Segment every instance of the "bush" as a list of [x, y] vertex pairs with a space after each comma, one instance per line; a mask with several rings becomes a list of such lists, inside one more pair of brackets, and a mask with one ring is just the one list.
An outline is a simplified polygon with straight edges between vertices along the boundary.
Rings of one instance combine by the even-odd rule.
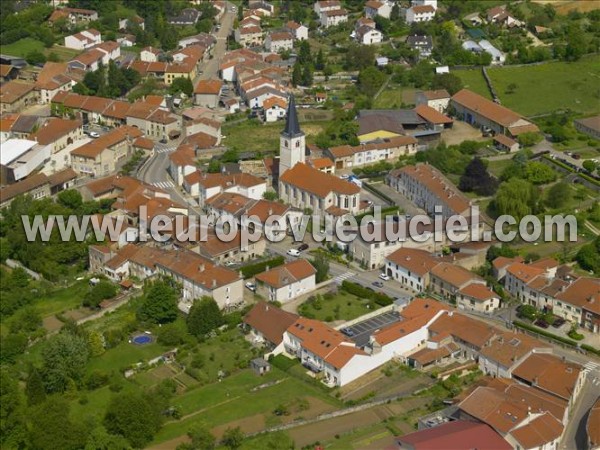
[[245, 279], [250, 278], [266, 270], [267, 266], [270, 268], [276, 267], [284, 264], [285, 260], [284, 256], [278, 256], [271, 259], [257, 263], [245, 266], [240, 269], [242, 274]]
[[387, 295], [379, 292], [376, 292], [371, 289], [363, 287], [362, 285], [344, 280], [341, 285], [341, 289], [360, 298], [368, 299], [380, 306], [387, 306], [393, 303], [393, 299]]
[[581, 334], [576, 331], [576, 329], [572, 329], [568, 332], [568, 336], [573, 339], [577, 341], [583, 340], [584, 339], [584, 335]]

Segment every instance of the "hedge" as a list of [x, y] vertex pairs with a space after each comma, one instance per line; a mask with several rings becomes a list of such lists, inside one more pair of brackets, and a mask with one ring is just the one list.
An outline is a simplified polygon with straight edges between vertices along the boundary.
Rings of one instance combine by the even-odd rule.
[[360, 298], [368, 299], [373, 301], [380, 306], [387, 306], [393, 303], [393, 299], [384, 293], [376, 292], [359, 284], [351, 282], [344, 280], [341, 285], [341, 289], [347, 292]]
[[391, 198], [368, 183], [363, 181], [362, 186], [363, 188], [371, 192], [375, 195], [377, 196], [391, 205], [395, 205], [395, 201]]
[[271, 259], [263, 261], [240, 268], [242, 274], [245, 279], [250, 278], [266, 270], [267, 266], [270, 268], [276, 267], [284, 264], [285, 260], [284, 256], [277, 256]]
[[[391, 206], [387, 207], [381, 208], [381, 216], [383, 217], [399, 212], [400, 208], [397, 206]], [[370, 209], [370, 211], [360, 214], [354, 217], [358, 221], [359, 221], [364, 217], [367, 215], [373, 215], [374, 211]]]
[[587, 344], [581, 344], [581, 349], [585, 350], [594, 354], [598, 356], [600, 356], [600, 350], [596, 349], [596, 348], [591, 346]]
[[528, 330], [534, 332], [538, 334], [552, 339], [566, 344], [577, 348], [577, 343], [573, 340], [560, 336], [554, 334], [538, 328], [529, 324], [516, 320], [514, 320], [513, 323], [516, 327]]

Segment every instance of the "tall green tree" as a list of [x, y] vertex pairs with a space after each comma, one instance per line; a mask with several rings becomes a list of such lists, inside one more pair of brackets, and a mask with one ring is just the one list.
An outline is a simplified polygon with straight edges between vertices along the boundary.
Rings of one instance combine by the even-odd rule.
[[145, 290], [145, 298], [138, 312], [138, 318], [143, 321], [155, 323], [168, 323], [174, 321], [178, 315], [178, 290], [173, 286], [169, 280], [165, 279], [161, 279], [148, 285]]
[[309, 87], [313, 84], [313, 75], [312, 68], [311, 64], [306, 63], [303, 67], [301, 80], [302, 80], [301, 84], [304, 86]]
[[84, 375], [89, 355], [87, 343], [83, 337], [68, 333], [62, 332], [48, 340], [46, 345], [42, 351], [43, 366], [42, 371], [46, 391], [50, 393], [57, 393], [64, 392], [68, 387], [70, 382], [79, 383]]
[[551, 208], [562, 208], [571, 198], [571, 189], [568, 183], [563, 181], [555, 184], [547, 190], [546, 197], [546, 204]]
[[197, 337], [201, 337], [223, 324], [223, 316], [215, 300], [210, 297], [203, 297], [195, 301], [191, 308], [187, 318], [187, 323], [188, 331], [193, 335]]
[[386, 78], [385, 74], [376, 68], [372, 66], [365, 68], [359, 72], [358, 81], [359, 86], [362, 92], [366, 94], [367, 96], [372, 97], [375, 95], [382, 86]]
[[30, 425], [29, 439], [31, 444], [31, 448], [53, 450], [78, 450], [84, 447], [87, 439], [87, 433], [85, 428], [80, 424], [73, 421], [70, 416], [70, 409], [68, 401], [64, 398], [60, 397], [55, 397], [44, 402], [34, 408], [30, 415], [31, 427]]
[[485, 196], [493, 195], [497, 188], [497, 181], [488, 173], [487, 168], [481, 159], [476, 157], [470, 162], [460, 180], [458, 188], [465, 192], [475, 192], [480, 195]]
[[315, 274], [316, 283], [320, 283], [326, 280], [329, 273], [329, 267], [330, 269], [329, 261], [323, 254], [319, 253], [310, 261], [316, 271], [316, 276]]
[[44, 384], [41, 375], [37, 369], [33, 368], [27, 380], [26, 387], [25, 391], [28, 405], [31, 406], [43, 403], [46, 399], [46, 394]]
[[192, 96], [194, 91], [194, 87], [189, 77], [179, 77], [174, 79], [172, 83], [169, 87], [169, 93], [172, 94], [184, 93], [188, 97]]
[[525, 215], [538, 213], [540, 208], [539, 203], [539, 190], [528, 181], [514, 178], [501, 184], [492, 203], [492, 208], [496, 216], [505, 215], [509, 215], [514, 217], [518, 223]]
[[0, 442], [3, 448], [27, 448], [24, 444], [26, 440], [25, 407], [25, 403], [20, 389], [19, 389], [17, 377], [6, 367], [0, 367]]
[[105, 427], [111, 434], [123, 436], [134, 448], [143, 448], [151, 441], [161, 425], [161, 411], [157, 410], [150, 399], [139, 393], [127, 393], [114, 396], [107, 407], [103, 423]]
[[242, 444], [244, 439], [244, 435], [240, 427], [233, 428], [227, 428], [224, 433], [221, 441], [223, 445], [230, 449], [234, 450], [239, 448]]
[[292, 75], [292, 84], [295, 86], [301, 85], [302, 81], [302, 65], [297, 61], [294, 65]]

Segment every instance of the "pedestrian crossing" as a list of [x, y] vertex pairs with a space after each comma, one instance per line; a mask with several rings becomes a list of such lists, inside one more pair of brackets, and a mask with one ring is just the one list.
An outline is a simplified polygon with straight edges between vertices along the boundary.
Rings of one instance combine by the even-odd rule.
[[158, 154], [166, 153], [170, 153], [174, 151], [176, 148], [176, 146], [168, 146], [170, 147], [166, 147], [158, 148], [154, 151]]
[[588, 372], [593, 371], [600, 370], [600, 363], [592, 362], [594, 361], [589, 361], [584, 364], [584, 370]]
[[345, 280], [351, 278], [357, 274], [355, 273], [350, 271], [339, 275], [334, 278], [334, 282], [338, 284], [340, 284]]
[[174, 187], [174, 183], [171, 181], [159, 181], [161, 182], [156, 182], [152, 183], [152, 185], [157, 187], [165, 189], [172, 188]]

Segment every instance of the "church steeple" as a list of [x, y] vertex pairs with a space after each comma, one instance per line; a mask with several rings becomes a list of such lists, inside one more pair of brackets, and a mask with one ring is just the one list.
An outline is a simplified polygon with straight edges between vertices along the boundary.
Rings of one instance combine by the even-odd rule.
[[290, 94], [289, 102], [288, 107], [286, 119], [286, 124], [282, 134], [289, 138], [299, 136], [305, 134], [301, 131], [298, 119], [297, 114], [294, 95]]
[[279, 177], [287, 170], [292, 168], [298, 163], [305, 163], [305, 136], [300, 128], [293, 93], [289, 98], [287, 114], [285, 127], [280, 136], [280, 148], [279, 171]]

